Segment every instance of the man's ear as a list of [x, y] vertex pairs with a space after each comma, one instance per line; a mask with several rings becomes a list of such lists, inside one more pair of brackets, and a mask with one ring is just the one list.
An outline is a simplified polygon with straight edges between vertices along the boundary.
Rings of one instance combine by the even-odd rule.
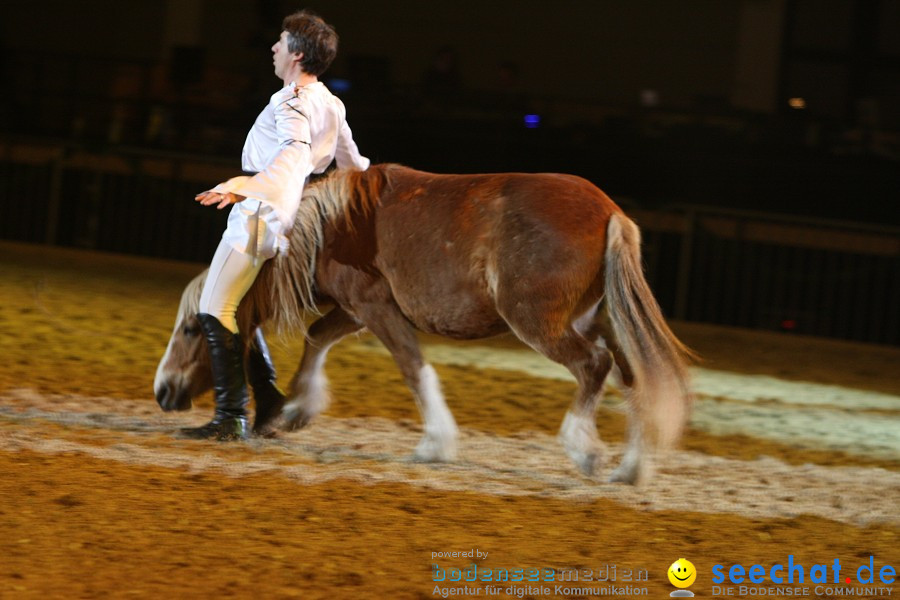
[[292, 58], [292, 62], [294, 62], [298, 63], [302, 60], [304, 56], [304, 52], [300, 52], [298, 53], [294, 53]]

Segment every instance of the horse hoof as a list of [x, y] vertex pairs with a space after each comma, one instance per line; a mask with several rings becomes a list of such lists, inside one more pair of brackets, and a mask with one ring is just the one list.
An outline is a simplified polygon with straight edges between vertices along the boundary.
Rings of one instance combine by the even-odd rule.
[[566, 452], [578, 470], [584, 475], [591, 478], [602, 465], [604, 461], [604, 453], [601, 447], [586, 451], [577, 450], [567, 447]]
[[619, 469], [615, 469], [608, 479], [608, 483], [624, 483], [632, 485], [636, 484], [637, 480], [636, 474], [623, 472]]
[[592, 452], [584, 455], [575, 461], [578, 468], [584, 475], [589, 477], [593, 476], [602, 462], [600, 453]]
[[259, 428], [255, 427], [252, 431], [253, 437], [265, 439], [275, 439], [279, 437], [279, 432], [277, 428], [270, 424], [267, 424], [266, 426]]
[[418, 445], [413, 455], [413, 459], [418, 462], [450, 462], [456, 459], [456, 449], [455, 444], [446, 442], [442, 443], [429, 438], [423, 438]]
[[295, 431], [305, 428], [312, 420], [312, 416], [302, 410], [300, 410], [290, 407], [284, 407], [282, 414], [282, 418], [280, 424], [281, 429], [288, 432]]
[[283, 397], [280, 400], [277, 398], [272, 399], [261, 408], [259, 406], [259, 400], [257, 400], [257, 410], [255, 416], [253, 427], [253, 434], [262, 437], [266, 437], [266, 432], [275, 432], [279, 428], [284, 402]]
[[640, 465], [634, 464], [622, 464], [611, 473], [608, 479], [609, 483], [623, 483], [631, 485], [637, 485], [646, 479], [646, 469], [642, 469]]
[[258, 412], [252, 428], [252, 434], [257, 437], [270, 438], [277, 437], [277, 432], [283, 428], [283, 418], [279, 409], [279, 413], [274, 415], [261, 415]]

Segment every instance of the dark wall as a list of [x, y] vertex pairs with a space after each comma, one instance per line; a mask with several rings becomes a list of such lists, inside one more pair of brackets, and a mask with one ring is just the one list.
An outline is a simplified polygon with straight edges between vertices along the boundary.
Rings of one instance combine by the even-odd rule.
[[85, 0], [81, 1], [49, 0], [38, 2], [15, 0], [3, 3], [0, 9], [0, 34], [9, 49], [41, 53], [85, 55], [153, 60], [159, 55], [162, 26], [167, 4], [162, 1], [140, 0]]
[[[386, 60], [390, 77], [398, 84], [416, 84], [437, 48], [450, 44], [457, 52], [464, 85], [478, 90], [498, 87], [498, 65], [512, 60], [519, 68], [521, 89], [531, 94], [593, 99], [610, 102], [636, 102], [641, 89], [657, 89], [663, 102], [676, 106], [689, 105], [698, 94], [728, 96], [731, 90], [740, 2], [715, 0], [662, 1], [658, 0], [561, 0], [551, 3], [535, 0], [388, 1], [314, 0], [307, 4], [336, 26], [343, 42], [335, 72], [346, 72], [353, 56], [381, 57]], [[206, 49], [207, 59], [214, 65], [244, 69], [264, 62], [280, 28], [280, 18], [303, 3], [239, 0], [165, 2], [158, 0], [45, 0], [39, 3], [18, 2], [4, 6], [6, 44], [13, 49], [141, 59], [166, 59], [167, 10], [190, 16], [188, 6], [200, 2], [202, 18], [196, 25], [196, 42]]]

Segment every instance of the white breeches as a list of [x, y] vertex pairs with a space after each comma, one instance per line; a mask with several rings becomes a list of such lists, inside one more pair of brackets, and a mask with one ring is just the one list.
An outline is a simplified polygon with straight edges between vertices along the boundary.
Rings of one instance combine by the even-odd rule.
[[254, 261], [252, 257], [236, 250], [230, 244], [223, 240], [219, 244], [212, 260], [199, 302], [199, 312], [214, 315], [231, 333], [237, 333], [236, 311], [240, 302], [253, 283], [265, 260]]

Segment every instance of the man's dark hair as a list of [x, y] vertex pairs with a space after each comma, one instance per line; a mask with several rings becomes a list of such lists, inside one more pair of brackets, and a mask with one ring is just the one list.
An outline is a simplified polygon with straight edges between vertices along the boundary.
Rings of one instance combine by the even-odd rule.
[[282, 24], [282, 30], [287, 32], [288, 50], [292, 53], [303, 53], [303, 57], [300, 62], [303, 71], [312, 75], [318, 76], [325, 72], [336, 56], [338, 44], [338, 36], [333, 27], [316, 14], [306, 10], [301, 10], [285, 17]]

